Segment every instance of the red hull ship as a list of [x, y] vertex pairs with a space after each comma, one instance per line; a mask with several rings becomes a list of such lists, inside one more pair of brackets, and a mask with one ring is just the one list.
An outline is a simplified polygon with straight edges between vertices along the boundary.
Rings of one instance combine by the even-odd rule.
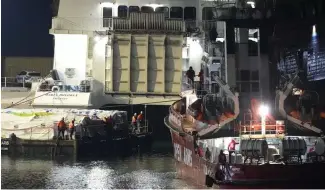
[[[218, 84], [223, 90], [226, 97], [218, 102], [218, 97], [212, 94], [201, 95], [195, 89], [184, 92], [181, 100], [177, 101], [170, 107], [169, 116], [163, 120], [170, 131], [174, 148], [174, 155], [176, 162], [177, 173], [181, 178], [189, 180], [202, 187], [235, 188], [325, 188], [325, 145], [321, 130], [315, 127], [308, 122], [304, 122], [287, 114], [284, 108], [285, 99], [290, 95], [298, 75], [286, 84], [284, 90], [277, 92], [277, 111], [290, 122], [312, 132], [314, 135], [302, 136], [291, 136], [287, 134], [285, 122], [281, 120], [275, 120], [257, 100], [251, 100], [251, 109], [243, 114], [241, 122], [236, 118], [239, 114], [239, 105], [238, 94], [231, 91], [228, 85], [216, 77]], [[212, 112], [217, 109], [217, 114]], [[256, 109], [260, 106], [260, 110]]]

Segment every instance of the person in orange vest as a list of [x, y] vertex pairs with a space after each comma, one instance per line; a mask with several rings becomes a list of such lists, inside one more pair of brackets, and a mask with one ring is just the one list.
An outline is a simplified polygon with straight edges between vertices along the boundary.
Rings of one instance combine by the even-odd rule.
[[137, 113], [134, 113], [133, 117], [132, 118], [131, 124], [133, 129], [131, 130], [134, 132], [136, 128], [137, 124]]
[[137, 117], [137, 123], [138, 131], [140, 127], [141, 127], [143, 123], [143, 112], [141, 111], [139, 115]]
[[71, 141], [72, 139], [72, 137], [74, 133], [75, 129], [75, 124], [74, 126], [75, 120], [74, 118], [69, 124], [70, 139]]
[[58, 123], [57, 128], [58, 126], [58, 138], [59, 138], [61, 133], [62, 133], [62, 137], [64, 140], [64, 134], [66, 129], [66, 125], [64, 119], [64, 117], [62, 117], [62, 118]]

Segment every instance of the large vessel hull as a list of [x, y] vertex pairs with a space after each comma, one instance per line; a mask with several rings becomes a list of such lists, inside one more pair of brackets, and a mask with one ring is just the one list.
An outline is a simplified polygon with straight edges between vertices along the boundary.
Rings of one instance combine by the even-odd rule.
[[194, 140], [192, 136], [188, 134], [179, 132], [168, 124], [165, 124], [169, 127], [174, 148], [174, 156], [176, 160], [176, 165], [177, 175], [181, 178], [191, 181], [201, 187], [206, 187], [207, 183], [213, 184], [219, 186], [219, 188], [325, 188], [325, 163], [309, 163], [293, 165], [274, 164], [254, 165], [233, 164], [229, 166], [230, 170], [230, 179], [226, 181], [216, 181], [214, 177], [217, 164], [209, 162], [195, 154], [194, 145]]

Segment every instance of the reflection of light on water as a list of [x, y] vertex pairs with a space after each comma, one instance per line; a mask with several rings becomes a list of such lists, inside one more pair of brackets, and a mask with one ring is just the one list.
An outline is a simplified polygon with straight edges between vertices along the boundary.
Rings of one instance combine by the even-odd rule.
[[161, 155], [134, 157], [120, 160], [100, 161], [85, 161], [77, 162], [37, 160], [22, 160], [24, 159], [13, 160], [8, 157], [2, 157], [1, 161], [2, 165], [1, 172], [1, 187], [5, 189], [9, 188], [14, 189], [101, 189], [150, 189], [184, 189], [195, 188], [195, 184], [179, 179], [175, 179], [176, 177], [173, 157], [161, 154]]
[[113, 186], [113, 181], [112, 176], [113, 170], [112, 170], [108, 168], [101, 168], [97, 166], [97, 167], [92, 168], [89, 173], [87, 179], [87, 188], [94, 189], [103, 189], [112, 188]]

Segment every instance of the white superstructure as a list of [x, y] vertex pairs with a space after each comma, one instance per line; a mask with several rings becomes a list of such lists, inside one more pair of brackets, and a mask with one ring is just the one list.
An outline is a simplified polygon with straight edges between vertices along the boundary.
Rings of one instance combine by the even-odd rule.
[[[34, 105], [72, 106], [78, 102], [83, 102], [83, 107], [99, 107], [106, 104], [137, 104], [155, 102], [159, 104], [171, 104], [174, 100], [179, 98], [183, 73], [190, 65], [194, 68], [197, 75], [201, 68], [201, 61], [204, 56], [204, 52], [208, 53], [211, 64], [218, 63], [225, 80], [231, 86], [239, 85], [241, 89], [247, 88], [245, 82], [236, 78], [235, 71], [248, 70], [259, 85], [260, 80], [259, 76], [266, 76], [258, 71], [262, 68], [265, 69], [259, 51], [253, 57], [248, 54], [248, 38], [258, 44], [259, 39], [253, 31], [246, 29], [237, 29], [236, 38], [238, 48], [235, 54], [227, 54], [226, 37], [226, 23], [216, 19], [230, 13], [229, 8], [233, 6], [240, 7], [236, 1], [186, 0], [171, 1], [165, 0], [132, 0], [128, 1], [124, 0], [65, 0], [61, 1], [55, 0], [53, 4], [54, 15], [50, 32], [55, 37], [54, 69], [58, 71], [62, 84], [68, 87], [52, 93], [44, 92], [37, 92], [35, 96], [41, 96], [34, 101]], [[71, 92], [71, 86], [78, 86], [82, 80], [89, 80], [91, 84], [90, 92]], [[249, 92], [258, 87], [249, 79]], [[217, 34], [216, 38], [217, 44], [211, 42], [211, 31]], [[79, 96], [85, 99], [77, 100]], [[251, 1], [245, 5], [251, 5]]]

